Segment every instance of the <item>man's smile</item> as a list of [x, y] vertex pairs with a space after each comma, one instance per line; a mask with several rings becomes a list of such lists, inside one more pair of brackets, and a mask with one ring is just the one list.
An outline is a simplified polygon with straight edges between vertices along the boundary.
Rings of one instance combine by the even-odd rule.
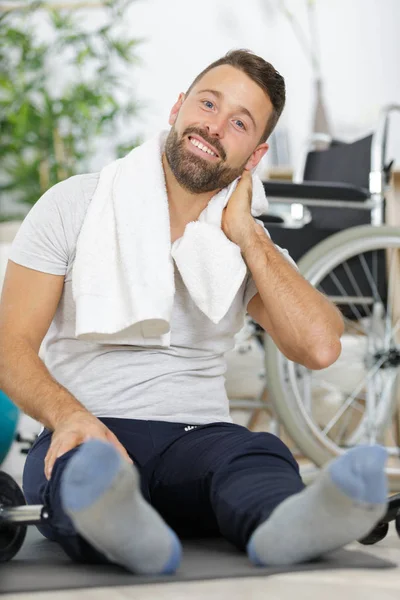
[[188, 135], [188, 141], [189, 149], [196, 154], [203, 157], [214, 161], [219, 159], [219, 155], [215, 148], [205, 142], [200, 136], [196, 135]]

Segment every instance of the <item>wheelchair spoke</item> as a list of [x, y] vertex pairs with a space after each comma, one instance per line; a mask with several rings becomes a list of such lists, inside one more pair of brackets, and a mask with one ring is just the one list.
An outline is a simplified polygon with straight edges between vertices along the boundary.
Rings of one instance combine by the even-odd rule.
[[[313, 390], [320, 389], [324, 390], [332, 393], [337, 393], [338, 389], [335, 385], [324, 379], [322, 379], [318, 378], [313, 384]], [[364, 412], [364, 407], [359, 400], [356, 398], [353, 403], [353, 408], [360, 412]], [[351, 392], [346, 392], [342, 391], [342, 396], [349, 396]], [[358, 395], [358, 399], [359, 398], [360, 395]]]
[[[350, 424], [351, 419], [353, 415], [351, 411], [347, 411], [347, 413], [342, 420], [339, 431], [335, 436], [335, 442], [339, 445], [343, 444], [342, 443], [343, 437], [347, 430]], [[355, 408], [355, 405], [353, 404], [352, 408]]]
[[360, 254], [358, 257], [361, 264], [363, 268], [365, 274], [370, 284], [371, 288], [375, 301], [379, 302], [383, 304], [383, 301], [376, 286], [374, 278], [373, 278], [370, 270], [366, 261], [364, 254]]
[[[330, 272], [328, 275], [336, 286], [337, 288], [343, 296], [350, 298], [350, 300], [348, 303], [353, 313], [357, 319], [358, 320], [362, 322], [362, 316], [359, 311], [356, 307], [354, 303], [355, 302], [351, 302], [351, 295], [349, 295], [346, 291], [344, 287], [334, 272]], [[366, 333], [365, 328], [363, 328], [365, 333]]]
[[358, 394], [363, 388], [365, 383], [369, 381], [379, 370], [381, 366], [385, 360], [385, 355], [377, 361], [373, 367], [367, 374], [364, 380], [359, 383], [356, 388], [346, 401], [341, 407], [325, 428], [322, 433], [327, 435], [330, 430], [337, 422], [342, 415], [347, 409], [351, 405]]
[[350, 329], [353, 329], [359, 333], [365, 336], [366, 334], [365, 329], [364, 329], [356, 324], [357, 323], [353, 321], [347, 317], [346, 317], [342, 315], [345, 323]]
[[[349, 328], [353, 328], [356, 331], [363, 335], [367, 334], [366, 333], [364, 329], [358, 325], [357, 325], [355, 321], [353, 321], [344, 315], [342, 315], [343, 318], [346, 324]], [[334, 297], [325, 292], [323, 287], [320, 283], [320, 285], [318, 285], [318, 290], [333, 302], [336, 304], [344, 304], [344, 301], [342, 296]]]
[[[360, 299], [363, 295], [357, 283], [349, 265], [347, 260], [343, 264], [344, 269], [350, 281], [351, 282], [356, 293]], [[371, 316], [371, 311], [367, 303], [364, 304], [366, 305], [364, 305], [368, 312], [368, 316]]]
[[377, 290], [379, 290], [379, 286], [378, 275], [379, 271], [378, 270], [378, 257], [376, 249], [375, 251], [372, 251], [372, 261], [373, 281], [377, 283], [376, 284]]

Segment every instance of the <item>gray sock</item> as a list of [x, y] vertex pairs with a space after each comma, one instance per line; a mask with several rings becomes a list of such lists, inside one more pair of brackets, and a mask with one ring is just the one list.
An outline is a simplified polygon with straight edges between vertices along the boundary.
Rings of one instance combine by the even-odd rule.
[[387, 506], [387, 480], [384, 468], [387, 457], [387, 451], [381, 446], [360, 446], [352, 449], [329, 464], [308, 488], [282, 502], [272, 513], [269, 518], [254, 531], [248, 543], [247, 550], [250, 560], [256, 565], [281, 565], [298, 563], [313, 559], [363, 537], [368, 534], [385, 513]]
[[132, 572], [152, 574], [173, 573], [178, 568], [181, 557], [181, 545], [176, 535], [166, 524], [158, 513], [145, 500], [140, 491], [139, 474], [136, 468], [123, 459], [113, 445], [94, 439], [86, 442], [70, 460], [63, 474], [61, 484], [61, 498], [64, 510], [70, 517], [77, 531], [91, 544], [111, 561], [125, 567]]

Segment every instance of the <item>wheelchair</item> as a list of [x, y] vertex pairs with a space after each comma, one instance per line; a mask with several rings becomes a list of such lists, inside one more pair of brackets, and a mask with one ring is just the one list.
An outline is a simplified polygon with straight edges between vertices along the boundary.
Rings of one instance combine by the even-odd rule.
[[275, 243], [287, 249], [296, 262], [302, 275], [339, 307], [344, 319], [345, 332], [342, 338], [342, 355], [335, 364], [321, 371], [312, 371], [287, 359], [264, 331], [247, 316], [248, 337], [255, 336], [264, 347], [265, 385], [254, 406], [258, 411], [266, 400], [266, 392], [274, 414], [300, 452], [319, 467], [354, 445], [379, 443], [387, 448], [389, 455], [387, 470], [391, 491], [400, 492], [400, 221], [396, 226], [385, 224], [388, 215], [391, 177], [393, 162], [388, 163], [386, 157], [390, 117], [394, 111], [400, 111], [400, 105], [390, 105], [382, 110], [377, 128], [373, 134], [349, 144], [320, 134], [312, 136], [293, 182], [265, 181], [264, 186], [270, 205], [270, 213], [261, 217]]

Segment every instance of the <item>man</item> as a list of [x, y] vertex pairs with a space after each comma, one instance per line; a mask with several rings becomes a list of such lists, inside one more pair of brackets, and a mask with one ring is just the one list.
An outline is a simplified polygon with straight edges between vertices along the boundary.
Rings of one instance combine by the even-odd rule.
[[[284, 80], [270, 64], [248, 51], [232, 51], [205, 69], [172, 108], [169, 123], [171, 127], [161, 157], [168, 199], [172, 242], [181, 237], [188, 223], [196, 220], [214, 195], [237, 178], [241, 178], [223, 213], [221, 228], [228, 239], [238, 245], [250, 272], [225, 317], [216, 325], [196, 308], [176, 270], [170, 348], [100, 345], [75, 338], [75, 308], [71, 291], [71, 273], [79, 231], [98, 182], [99, 174], [79, 175], [53, 187], [34, 206], [18, 232], [11, 251], [0, 309], [1, 368], [0, 387], [26, 412], [45, 426], [26, 459], [23, 484], [28, 503], [48, 503], [53, 513], [51, 525], [39, 527], [44, 535], [60, 543], [73, 560], [95, 562], [113, 561], [136, 573], [174, 573], [182, 557], [179, 535], [223, 535], [258, 564], [284, 564], [308, 560], [366, 535], [385, 512], [387, 492], [384, 464], [387, 456], [383, 447], [355, 448], [332, 463], [310, 488], [305, 489], [292, 454], [279, 439], [268, 433], [253, 433], [231, 421], [224, 383], [224, 353], [233, 346], [233, 335], [242, 327], [245, 310], [266, 330], [287, 357], [313, 370], [330, 366], [340, 355], [343, 322], [338, 310], [304, 279], [251, 216], [251, 173], [268, 149], [266, 141], [284, 108], [285, 92]], [[37, 355], [45, 335], [46, 367]]]

